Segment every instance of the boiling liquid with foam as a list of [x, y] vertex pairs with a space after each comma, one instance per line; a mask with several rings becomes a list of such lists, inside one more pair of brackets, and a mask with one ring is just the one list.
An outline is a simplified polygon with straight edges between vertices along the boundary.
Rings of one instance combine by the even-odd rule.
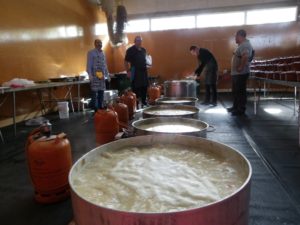
[[73, 186], [75, 190], [79, 195], [93, 203], [101, 206], [118, 210], [134, 212], [168, 212], [184, 210], [200, 207], [219, 200], [235, 192], [243, 183], [247, 176], [246, 172], [241, 170], [239, 164], [228, 160], [221, 156], [181, 145], [162, 145], [138, 147], [130, 147], [115, 151], [109, 151], [103, 152], [84, 165], [73, 180]]

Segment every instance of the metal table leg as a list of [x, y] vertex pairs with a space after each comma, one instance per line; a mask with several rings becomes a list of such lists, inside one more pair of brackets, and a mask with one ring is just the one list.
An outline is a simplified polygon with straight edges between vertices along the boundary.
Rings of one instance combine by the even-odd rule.
[[[1, 102], [0, 100], [0, 107], [5, 103], [8, 97], [8, 96], [7, 94]], [[3, 143], [4, 143], [4, 138], [0, 129], [0, 137]]]
[[266, 98], [266, 82], [264, 80], [264, 98]]
[[0, 129], [0, 135], [2, 142], [3, 144], [4, 142], [4, 138]]
[[73, 114], [74, 112], [74, 108], [72, 96], [72, 95], [71, 91], [69, 94], [69, 98], [72, 110]]
[[295, 85], [294, 90], [294, 117], [296, 114], [297, 100], [297, 88]]
[[72, 85], [68, 87], [68, 90], [66, 96], [65, 94], [65, 98], [66, 100], [69, 95], [69, 99], [72, 111], [74, 114], [74, 108], [72, 94], [72, 89], [73, 85]]
[[42, 115], [45, 115], [46, 113], [46, 106], [44, 102], [45, 102], [43, 98], [43, 94], [42, 89], [38, 89], [36, 90], [37, 94], [37, 95], [39, 99], [41, 109]]
[[257, 99], [256, 86], [256, 82], [255, 80], [254, 89], [254, 115], [258, 114], [257, 113]]
[[78, 113], [80, 110], [80, 83], [78, 83], [77, 88], [77, 96], [78, 100], [77, 105], [78, 108], [77, 109]]
[[255, 112], [255, 116], [257, 114], [257, 110], [260, 100], [261, 86], [261, 82], [259, 79], [258, 84], [258, 91], [257, 93], [255, 89], [256, 95], [256, 101]]
[[298, 117], [298, 145], [300, 148], [300, 100], [299, 98], [299, 102]]
[[13, 90], [12, 94], [13, 96], [13, 118], [14, 132], [15, 137], [17, 134], [16, 119], [16, 94]]

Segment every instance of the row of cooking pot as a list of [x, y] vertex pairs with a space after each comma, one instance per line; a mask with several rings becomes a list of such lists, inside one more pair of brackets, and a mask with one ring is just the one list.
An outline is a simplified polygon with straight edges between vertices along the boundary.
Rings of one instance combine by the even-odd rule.
[[180, 134], [191, 135], [195, 136], [206, 137], [206, 133], [209, 126], [206, 122], [201, 121], [197, 119], [198, 117], [199, 109], [195, 105], [195, 98], [161, 98], [158, 105], [147, 108], [143, 110], [142, 115], [143, 119], [135, 121], [132, 124], [133, 129], [135, 135], [162, 134], [162, 133], [169, 134]]
[[[166, 104], [157, 105], [145, 109], [142, 113], [143, 119], [135, 121], [132, 125], [135, 130], [136, 137], [123, 139], [103, 145], [91, 151], [79, 159], [73, 166], [69, 176], [69, 182], [71, 187], [72, 201], [74, 213], [75, 225], [178, 225], [248, 225], [250, 189], [251, 167], [249, 162], [242, 154], [228, 146], [213, 141], [193, 136], [200, 136], [205, 137], [209, 125], [203, 121], [197, 120], [199, 109], [195, 106], [196, 100], [194, 103], [176, 104], [176, 99], [161, 99], [167, 101]], [[78, 175], [88, 162], [105, 153], [122, 151], [122, 148], [126, 148], [130, 147], [137, 148], [145, 146], [152, 146], [157, 144], [168, 145], [168, 144], [179, 145], [196, 148], [200, 152], [214, 152], [218, 157], [231, 160], [240, 165], [240, 172], [245, 174], [243, 184], [233, 193], [217, 201], [210, 203], [205, 206], [170, 212], [135, 212], [118, 210], [105, 205], [97, 204], [81, 195], [74, 187], [75, 183], [78, 179]], [[184, 132], [183, 127], [195, 128], [195, 130]], [[193, 99], [180, 99], [179, 101], [188, 100]], [[163, 130], [154, 130], [155, 127], [161, 129]], [[189, 134], [187, 135], [177, 135], [179, 134]]]

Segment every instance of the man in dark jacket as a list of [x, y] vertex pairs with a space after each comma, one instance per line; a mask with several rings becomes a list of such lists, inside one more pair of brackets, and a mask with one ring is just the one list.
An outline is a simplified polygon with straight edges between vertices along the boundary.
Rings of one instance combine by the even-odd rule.
[[[136, 36], [134, 40], [134, 45], [131, 47], [127, 49], [125, 57], [125, 62], [124, 62], [127, 73], [131, 80], [131, 87], [133, 91], [137, 96], [137, 101], [141, 98], [142, 103], [142, 107], [147, 105], [146, 98], [147, 95], [148, 79], [146, 60], [146, 49], [142, 47], [142, 40], [141, 36]], [[138, 106], [138, 102], [137, 103], [137, 107]]]
[[[217, 105], [217, 77], [218, 67], [216, 59], [210, 51], [204, 48], [199, 48], [196, 46], [191, 46], [190, 49], [191, 54], [197, 57], [199, 62], [199, 65], [195, 72], [195, 73], [198, 78], [201, 74], [203, 72], [205, 76], [205, 100], [201, 103], [206, 105], [211, 104], [215, 106]], [[212, 95], [212, 99], [210, 102], [211, 94]]]

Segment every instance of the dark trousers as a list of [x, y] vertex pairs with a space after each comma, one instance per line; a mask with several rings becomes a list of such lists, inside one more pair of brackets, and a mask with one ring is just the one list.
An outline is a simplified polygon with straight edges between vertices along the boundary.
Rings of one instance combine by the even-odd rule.
[[217, 89], [216, 84], [206, 84], [205, 87], [206, 88], [205, 95], [205, 102], [210, 102], [211, 97], [212, 95], [212, 102], [215, 103], [217, 102]]
[[139, 102], [139, 99], [141, 99], [143, 105], [146, 105], [147, 104], [146, 100], [147, 94], [147, 86], [142, 86], [144, 87], [132, 87], [132, 91], [136, 94], [137, 100], [137, 106]]
[[233, 107], [234, 111], [241, 112], [245, 112], [246, 108], [247, 98], [247, 94], [246, 90], [247, 84], [247, 80], [249, 76], [249, 74], [242, 74], [240, 75], [233, 75], [232, 78], [232, 87], [233, 103]]
[[98, 91], [92, 91], [91, 102], [90, 101], [90, 105], [96, 112], [99, 109], [103, 109], [104, 105], [103, 107], [104, 90], [100, 90]]
[[200, 97], [200, 80], [196, 79], [195, 82], [196, 80], [196, 95], [199, 99]]

